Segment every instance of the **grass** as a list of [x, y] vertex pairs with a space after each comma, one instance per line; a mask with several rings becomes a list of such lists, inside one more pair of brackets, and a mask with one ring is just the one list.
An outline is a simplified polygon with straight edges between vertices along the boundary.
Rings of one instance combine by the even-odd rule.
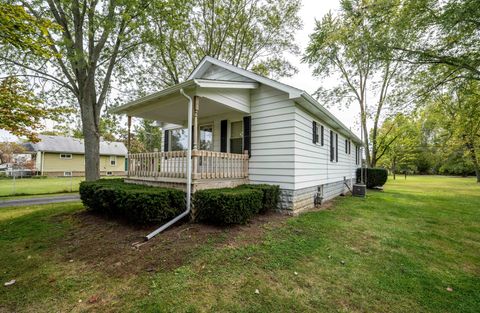
[[[95, 260], [69, 262], [67, 255], [74, 247], [56, 245], [61, 238], [76, 231], [76, 214], [83, 209], [80, 203], [74, 203], [0, 209], [0, 283], [16, 278], [18, 283], [9, 287], [0, 287], [0, 311], [39, 312], [61, 311], [186, 312], [455, 312], [480, 312], [480, 186], [471, 178], [417, 177], [388, 181], [383, 192], [370, 191], [366, 199], [346, 197], [337, 199], [331, 209], [307, 213], [276, 226], [267, 223], [264, 238], [244, 245], [218, 244], [223, 238], [212, 238], [212, 244], [197, 246], [193, 257], [176, 267], [118, 277], [110, 275], [101, 267], [94, 267]], [[92, 295], [101, 295], [101, 301], [92, 300]], [[150, 244], [163, 244], [161, 237]], [[92, 250], [103, 248], [91, 242]], [[240, 236], [250, 236], [248, 230]]]
[[[86, 178], [83, 177], [49, 177], [42, 179], [23, 178], [19, 179], [0, 179], [0, 200], [8, 200], [24, 198], [28, 198], [33, 195], [48, 195], [55, 194], [57, 195], [78, 192], [80, 183]], [[114, 178], [119, 178], [114, 176], [102, 177], [107, 179]]]
[[29, 178], [17, 179], [4, 179], [0, 180], [0, 200], [5, 200], [7, 199], [2, 197], [48, 194], [60, 193], [77, 192], [79, 187], [80, 182], [84, 180], [84, 177], [59, 177], [51, 178], [49, 177], [44, 179], [33, 179]]

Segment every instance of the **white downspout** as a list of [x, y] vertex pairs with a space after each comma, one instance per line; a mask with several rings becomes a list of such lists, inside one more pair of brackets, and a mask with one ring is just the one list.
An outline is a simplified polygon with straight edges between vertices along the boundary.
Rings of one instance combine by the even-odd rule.
[[191, 195], [192, 173], [192, 161], [191, 157], [192, 149], [191, 145], [192, 131], [192, 122], [193, 102], [192, 98], [187, 95], [182, 88], [180, 91], [181, 95], [182, 95], [188, 99], [188, 132], [187, 141], [188, 145], [187, 154], [187, 189], [186, 210], [182, 213], [146, 236], [145, 239], [149, 240], [175, 223], [181, 219], [189, 214], [191, 210]]

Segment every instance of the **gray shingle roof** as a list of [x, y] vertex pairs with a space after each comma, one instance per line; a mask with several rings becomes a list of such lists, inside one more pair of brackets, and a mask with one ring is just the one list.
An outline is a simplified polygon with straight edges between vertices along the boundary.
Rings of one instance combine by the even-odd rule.
[[[40, 142], [36, 143], [28, 143], [26, 146], [29, 150], [34, 151], [53, 152], [79, 154], [84, 154], [84, 143], [83, 139], [79, 139], [70, 137], [57, 136], [43, 135], [39, 135]], [[128, 154], [127, 149], [122, 142], [116, 142], [100, 141], [100, 155], [116, 155], [123, 156]]]

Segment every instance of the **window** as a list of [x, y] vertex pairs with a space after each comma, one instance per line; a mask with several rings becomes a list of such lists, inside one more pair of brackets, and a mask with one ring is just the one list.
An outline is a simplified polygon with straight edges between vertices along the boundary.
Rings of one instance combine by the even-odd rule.
[[335, 161], [338, 162], [338, 133], [335, 133], [336, 137], [335, 135]]
[[106, 175], [108, 176], [112, 176], [113, 175], [112, 171], [107, 171]]
[[72, 154], [60, 154], [60, 159], [72, 159]]
[[207, 150], [212, 151], [213, 149], [213, 126], [211, 125], [204, 125], [200, 126], [200, 136], [199, 149], [202, 150]]
[[169, 131], [170, 135], [170, 151], [178, 151], [187, 150], [188, 148], [188, 132], [186, 128], [184, 129], [177, 129]]
[[65, 171], [63, 176], [70, 177], [72, 176], [72, 172], [70, 171]]
[[312, 121], [312, 143], [314, 144], [318, 143], [319, 139], [318, 131], [318, 127], [316, 121]]
[[324, 144], [324, 126], [322, 125], [319, 127], [315, 120], [312, 123], [312, 141], [314, 144], [320, 142], [321, 146], [325, 145]]
[[230, 152], [233, 153], [237, 153], [242, 154], [243, 152], [243, 124], [242, 120], [237, 122], [232, 122], [230, 132], [231, 132], [230, 137]]
[[347, 139], [345, 139], [345, 153], [347, 154], [351, 154], [351, 140]]
[[110, 166], [116, 166], [116, 156], [110, 156]]

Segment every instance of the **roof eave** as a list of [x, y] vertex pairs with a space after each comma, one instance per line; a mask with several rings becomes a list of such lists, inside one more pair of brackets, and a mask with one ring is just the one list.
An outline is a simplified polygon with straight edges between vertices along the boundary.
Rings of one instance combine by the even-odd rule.
[[306, 92], [302, 92], [302, 93], [295, 95], [291, 95], [291, 98], [295, 99], [299, 99], [299, 98], [303, 99], [312, 105], [317, 109], [320, 111], [325, 115], [339, 128], [348, 134], [349, 137], [355, 142], [361, 145], [363, 145], [363, 143], [361, 139], [357, 136], [339, 120], [330, 112], [316, 101], [314, 98], [307, 93]]
[[167, 95], [171, 94], [180, 90], [180, 89], [190, 87], [196, 85], [195, 80], [191, 79], [193, 80], [188, 80], [184, 82], [167, 88], [155, 93], [146, 96], [133, 101], [127, 103], [121, 106], [111, 109], [109, 113], [118, 114], [128, 114], [128, 109], [140, 104], [148, 102]]

